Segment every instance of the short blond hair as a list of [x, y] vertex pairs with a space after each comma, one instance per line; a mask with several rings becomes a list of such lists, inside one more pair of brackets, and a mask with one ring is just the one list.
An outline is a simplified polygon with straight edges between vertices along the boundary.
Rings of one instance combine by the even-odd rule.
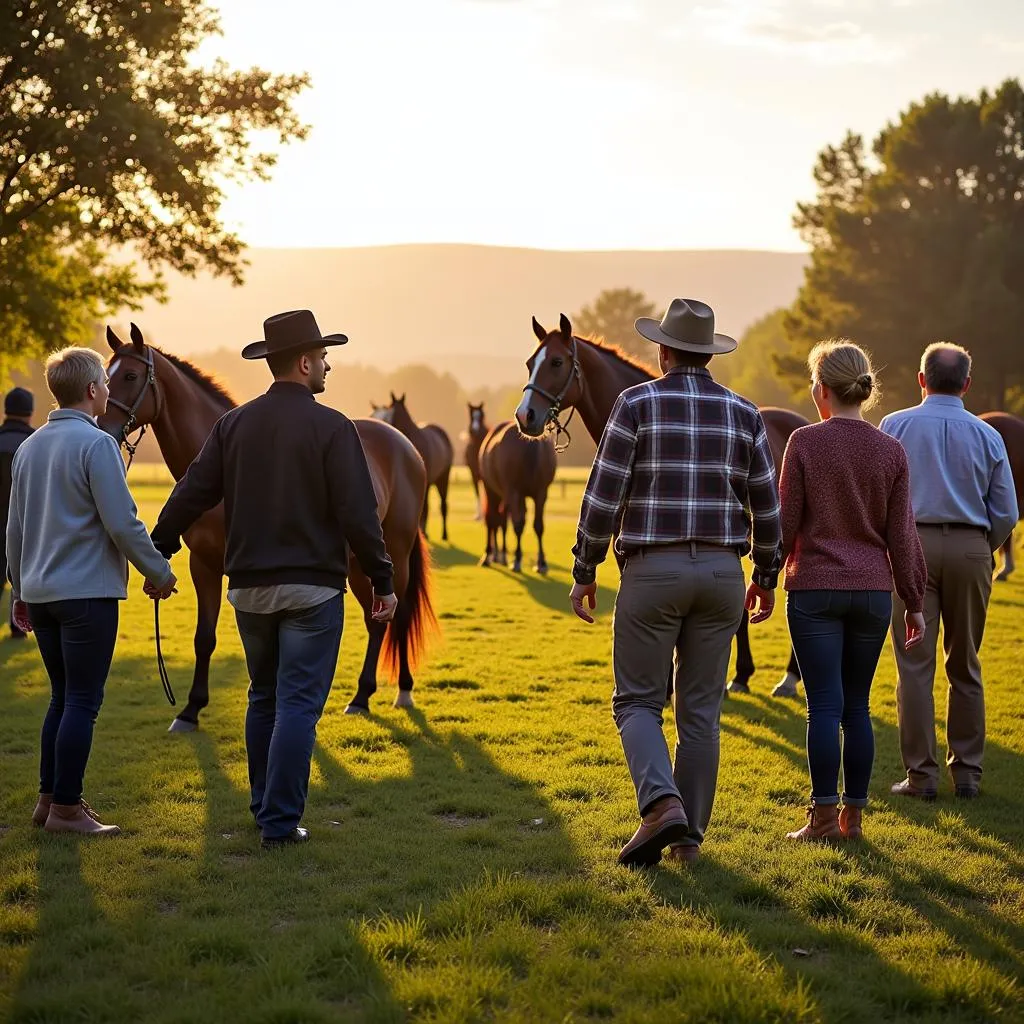
[[100, 355], [91, 349], [82, 347], [68, 347], [50, 355], [45, 366], [45, 377], [48, 388], [59, 407], [63, 408], [85, 401], [89, 383], [99, 383], [103, 378], [105, 367]]
[[827, 386], [835, 395], [839, 402], [845, 405], [869, 408], [877, 402], [880, 392], [876, 372], [872, 366], [869, 354], [859, 346], [846, 339], [834, 339], [818, 343], [808, 355], [808, 364], [813, 380]]

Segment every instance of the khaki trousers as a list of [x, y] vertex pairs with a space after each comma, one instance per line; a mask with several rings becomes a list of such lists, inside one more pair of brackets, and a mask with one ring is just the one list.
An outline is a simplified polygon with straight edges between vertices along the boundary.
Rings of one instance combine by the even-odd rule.
[[993, 558], [986, 533], [982, 529], [920, 524], [918, 529], [928, 568], [924, 613], [927, 628], [923, 641], [909, 652], [905, 651], [905, 606], [894, 594], [892, 630], [895, 659], [898, 671], [897, 700], [901, 752], [910, 782], [918, 789], [936, 791], [939, 780], [935, 725], [934, 681], [940, 621], [942, 626], [945, 672], [949, 683], [946, 722], [948, 752], [946, 762], [955, 785], [977, 788], [981, 779], [985, 737], [985, 709], [979, 653], [981, 647], [992, 584]]
[[[614, 678], [613, 712], [642, 815], [659, 799], [670, 794], [681, 797], [691, 827], [685, 844], [700, 845], [712, 813], [719, 765], [719, 720], [732, 641], [742, 613], [745, 590], [744, 575], [738, 555], [728, 549], [698, 544], [651, 549], [629, 558], [623, 572], [614, 614]], [[677, 738], [673, 765], [662, 730], [667, 681], [675, 659], [674, 702]]]

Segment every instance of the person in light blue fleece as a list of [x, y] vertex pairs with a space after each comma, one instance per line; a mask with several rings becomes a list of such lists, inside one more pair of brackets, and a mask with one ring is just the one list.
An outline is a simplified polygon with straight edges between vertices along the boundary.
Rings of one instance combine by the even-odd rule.
[[97, 352], [82, 348], [69, 348], [53, 354], [46, 363], [46, 382], [59, 408], [49, 413], [48, 422], [23, 442], [14, 457], [6, 546], [16, 625], [26, 632], [34, 631], [51, 684], [51, 698], [41, 733], [40, 794], [32, 821], [49, 831], [116, 835], [118, 826], [102, 824], [82, 798], [83, 779], [92, 743], [93, 727], [100, 707], [117, 637], [119, 601], [127, 598], [127, 561], [131, 561], [161, 598], [173, 594], [176, 579], [167, 560], [154, 548], [126, 484], [124, 465], [116, 442], [94, 422], [106, 407], [108, 391], [105, 367]]

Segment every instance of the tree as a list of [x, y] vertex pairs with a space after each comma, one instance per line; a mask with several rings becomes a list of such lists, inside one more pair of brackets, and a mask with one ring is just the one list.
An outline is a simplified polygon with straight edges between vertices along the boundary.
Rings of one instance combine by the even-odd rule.
[[[88, 336], [95, 318], [124, 304], [135, 309], [143, 296], [163, 293], [158, 270], [168, 266], [190, 276], [202, 269], [241, 281], [243, 243], [219, 218], [226, 183], [268, 176], [276, 156], [251, 147], [253, 130], [282, 142], [304, 137], [306, 131], [290, 104], [308, 80], [304, 75], [274, 75], [257, 68], [237, 72], [220, 60], [205, 68], [194, 65], [194, 53], [206, 38], [220, 30], [217, 16], [204, 0], [17, 0], [0, 6], [0, 361], [38, 352], [55, 338], [77, 340]], [[138, 257], [155, 275], [144, 281], [134, 265], [120, 266], [108, 254], [120, 248]]]
[[779, 378], [775, 363], [778, 357], [787, 354], [788, 342], [784, 325], [787, 312], [786, 308], [779, 308], [760, 318], [745, 331], [735, 353], [713, 358], [710, 368], [716, 380], [760, 406], [780, 406], [790, 408], [810, 417], [815, 412], [807, 390], [807, 374], [803, 374], [803, 392], [796, 395], [788, 380]]
[[789, 347], [777, 361], [778, 370], [803, 389], [806, 352], [822, 337], [847, 336], [867, 346], [882, 366], [888, 407], [917, 399], [916, 373], [922, 349], [931, 341], [948, 340], [965, 345], [975, 358], [975, 385], [970, 395], [976, 409], [1000, 408], [1024, 381], [1024, 90], [1018, 80], [1008, 80], [994, 93], [956, 100], [935, 93], [912, 105], [880, 133], [868, 154], [863, 138], [851, 134], [837, 147], [825, 147], [813, 171], [818, 193], [814, 201], [799, 205], [793, 222], [813, 251], [804, 284], [785, 321]]
[[579, 335], [596, 335], [617, 346], [627, 353], [655, 369], [657, 368], [657, 347], [638, 336], [634, 328], [634, 321], [639, 317], [652, 317], [656, 315], [656, 306], [641, 292], [628, 288], [604, 289], [591, 306], [585, 306], [572, 317], [573, 328]]

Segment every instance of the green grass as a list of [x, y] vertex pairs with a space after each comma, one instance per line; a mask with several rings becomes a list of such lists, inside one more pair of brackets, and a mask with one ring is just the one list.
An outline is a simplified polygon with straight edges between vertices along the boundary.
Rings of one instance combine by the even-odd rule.
[[[37, 737], [48, 689], [34, 643], [0, 645], [0, 1018], [18, 1022], [201, 1021], [294, 1024], [325, 1021], [979, 1021], [1024, 1019], [1019, 979], [1024, 968], [1024, 733], [1019, 640], [1024, 580], [997, 586], [984, 655], [990, 721], [984, 798], [955, 804], [947, 784], [932, 806], [890, 799], [887, 787], [900, 777], [890, 652], [882, 656], [873, 699], [878, 750], [865, 845], [792, 848], [783, 833], [802, 822], [807, 787], [801, 705], [767, 697], [788, 656], [782, 613], [755, 630], [755, 694], [725, 702], [719, 799], [700, 864], [632, 873], [615, 866], [615, 854], [636, 825], [636, 807], [610, 713], [610, 629], [614, 569], [603, 571], [597, 627], [580, 624], [567, 613], [568, 567], [580, 489], [576, 480], [552, 498], [547, 535], [551, 578], [476, 567], [483, 540], [464, 483], [455, 490], [451, 545], [434, 545], [436, 601], [443, 632], [418, 675], [415, 713], [396, 711], [383, 685], [370, 720], [342, 716], [362, 658], [364, 636], [358, 616], [350, 616], [334, 690], [320, 729], [306, 821], [315, 839], [305, 847], [263, 854], [248, 815], [243, 722], [246, 677], [232, 617], [222, 615], [210, 702], [197, 735], [172, 735], [154, 664], [152, 611], [134, 576], [87, 779], [87, 798], [127, 832], [120, 840], [80, 842], [38, 833], [27, 825], [37, 783]], [[162, 610], [165, 653], [181, 703], [190, 682], [194, 600], [188, 587]], [[166, 487], [150, 482], [137, 487], [144, 516], [152, 522]]]

